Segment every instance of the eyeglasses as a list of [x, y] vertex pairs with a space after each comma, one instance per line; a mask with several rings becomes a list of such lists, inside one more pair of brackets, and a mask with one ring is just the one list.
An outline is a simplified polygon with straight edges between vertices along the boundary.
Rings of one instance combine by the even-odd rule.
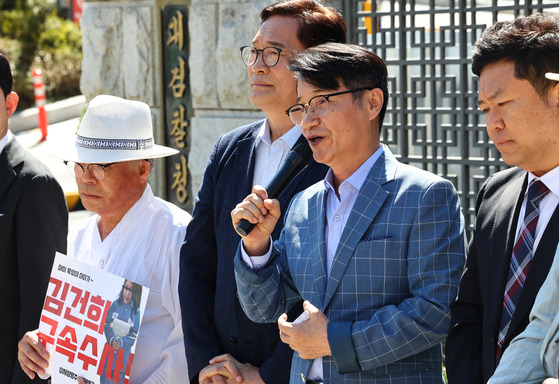
[[325, 95], [318, 95], [310, 99], [308, 103], [304, 105], [302, 104], [296, 104], [292, 106], [287, 110], [285, 112], [290, 118], [295, 125], [301, 125], [305, 117], [309, 110], [317, 117], [323, 117], [327, 115], [329, 98], [331, 97], [349, 93], [352, 93], [364, 90], [370, 90], [374, 88], [370, 87], [363, 87], [359, 88]]
[[241, 57], [244, 64], [248, 66], [255, 64], [258, 58], [259, 52], [261, 52], [263, 61], [266, 66], [270, 67], [274, 67], [278, 63], [280, 56], [282, 52], [287, 53], [292, 52], [273, 47], [267, 47], [263, 49], [257, 49], [252, 46], [240, 46]]
[[106, 168], [117, 163], [117, 162], [110, 163], [106, 164], [102, 164], [90, 163], [85, 166], [79, 163], [70, 161], [64, 161], [64, 164], [67, 166], [69, 173], [76, 177], [82, 177], [86, 168], [96, 180], [103, 180], [105, 176], [105, 168]]

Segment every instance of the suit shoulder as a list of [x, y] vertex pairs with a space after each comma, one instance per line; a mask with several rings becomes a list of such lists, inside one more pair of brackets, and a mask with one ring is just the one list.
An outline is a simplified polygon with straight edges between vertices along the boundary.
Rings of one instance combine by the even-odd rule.
[[231, 145], [235, 145], [239, 141], [248, 138], [256, 134], [260, 128], [264, 121], [265, 120], [260, 120], [255, 122], [236, 128], [228, 132], [221, 135], [216, 144], [222, 147], [226, 147]]
[[319, 193], [320, 191], [324, 191], [325, 187], [324, 186], [324, 180], [319, 180], [319, 181], [303, 190], [302, 190], [295, 194], [290, 203], [290, 206], [296, 205], [299, 206], [302, 204], [306, 205], [308, 200]]
[[320, 192], [325, 190], [324, 181], [321, 180], [295, 194], [291, 200], [286, 210], [285, 221], [285, 225], [295, 225], [307, 219], [310, 205], [317, 202], [316, 197]]
[[259, 121], [236, 128], [220, 136], [215, 143], [210, 158], [210, 162], [216, 162], [221, 164], [235, 154], [239, 147], [239, 143], [246, 140], [254, 140], [264, 120]]
[[523, 170], [517, 167], [512, 167], [498, 172], [494, 174], [489, 176], [484, 183], [484, 188], [491, 188], [500, 187], [518, 179], [526, 175], [526, 171]]
[[451, 187], [455, 189], [453, 185], [449, 180], [442, 177], [429, 171], [421, 169], [417, 167], [413, 166], [407, 164], [399, 163], [398, 169], [395, 175], [396, 179], [402, 179], [402, 182], [414, 185], [419, 188], [426, 189], [432, 186], [446, 186]]
[[30, 177], [35, 178], [39, 177], [49, 179], [54, 179], [54, 176], [50, 170], [46, 166], [30, 154], [25, 158], [21, 174], [25, 176], [29, 176]]
[[[500, 200], [506, 191], [514, 191], [509, 189], [514, 183], [521, 182], [526, 179], [527, 172], [517, 167], [513, 167], [496, 173], [487, 178], [482, 185], [478, 193], [476, 204], [476, 212], [487, 209], [491, 212], [495, 206], [495, 202]], [[515, 193], [521, 193], [520, 184], [517, 184], [518, 189], [514, 189]], [[482, 209], [482, 205], [485, 207]]]
[[10, 142], [6, 148], [10, 152], [8, 155], [8, 160], [13, 170], [17, 173], [19, 178], [23, 178], [35, 181], [51, 181], [57, 183], [52, 173], [46, 165], [45, 165], [21, 146], [15, 140]]

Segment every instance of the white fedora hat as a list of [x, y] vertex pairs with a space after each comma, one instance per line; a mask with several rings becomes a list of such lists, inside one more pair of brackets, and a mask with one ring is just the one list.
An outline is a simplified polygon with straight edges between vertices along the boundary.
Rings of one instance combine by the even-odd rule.
[[559, 81], [559, 73], [555, 73], [549, 72], [545, 74], [546, 78], [550, 79], [551, 80]]
[[66, 160], [83, 163], [105, 163], [157, 158], [169, 156], [179, 152], [175, 149], [155, 144], [153, 137], [153, 128], [150, 110], [149, 106], [143, 102], [123, 99], [118, 97], [106, 95], [99, 95], [92, 99], [80, 124], [77, 134], [64, 141], [49, 142], [49, 152], [56, 157]]

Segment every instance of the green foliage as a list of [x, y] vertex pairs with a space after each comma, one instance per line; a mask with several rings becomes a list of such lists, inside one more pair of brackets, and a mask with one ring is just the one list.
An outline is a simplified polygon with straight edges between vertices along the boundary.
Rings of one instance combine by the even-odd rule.
[[41, 34], [39, 39], [33, 67], [38, 67], [42, 68], [44, 74], [43, 78], [48, 96], [57, 99], [73, 95], [79, 94], [79, 81], [81, 73], [82, 48], [81, 41], [81, 32], [77, 24], [69, 20], [58, 17], [54, 11], [46, 18], [45, 25], [45, 29]]
[[32, 79], [32, 72], [34, 68], [42, 68], [44, 81], [48, 99], [53, 100], [79, 94], [79, 80], [81, 73], [81, 32], [77, 24], [69, 20], [58, 17], [55, 10], [43, 0], [27, 0], [25, 8], [20, 6], [10, 10], [0, 11], [0, 50], [8, 59], [13, 67], [14, 88], [20, 97], [20, 105], [24, 108], [34, 105], [34, 99]]

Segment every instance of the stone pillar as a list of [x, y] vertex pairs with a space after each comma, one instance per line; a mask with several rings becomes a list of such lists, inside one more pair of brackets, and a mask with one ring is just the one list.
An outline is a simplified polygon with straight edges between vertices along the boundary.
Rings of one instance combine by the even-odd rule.
[[[245, 2], [205, 1], [201, 0], [188, 4], [189, 79], [192, 108], [189, 112], [190, 124], [190, 151], [188, 156], [190, 205], [186, 209], [191, 209], [193, 200], [198, 188], [213, 144], [220, 135], [238, 126], [263, 117], [262, 113], [249, 102], [246, 69], [240, 58], [239, 46], [250, 43], [259, 26], [258, 16], [261, 9], [272, 1]], [[100, 94], [109, 94], [125, 98], [144, 101], [151, 106], [154, 124], [155, 143], [165, 143], [165, 138], [162, 73], [162, 31], [160, 17], [160, 8], [167, 4], [180, 4], [176, 2], [159, 0], [99, 1], [88, 0], [84, 5], [83, 16], [80, 23], [83, 37], [83, 55], [81, 89], [88, 101]], [[150, 183], [156, 195], [166, 197], [164, 161], [156, 161], [156, 168], [150, 177]]]
[[[259, 11], [276, 0], [237, 1], [221, 0], [186, 0], [188, 30], [187, 47], [191, 106], [188, 112], [188, 144], [186, 149], [188, 158], [188, 204], [182, 207], [191, 210], [210, 153], [214, 143], [220, 135], [240, 126], [264, 117], [263, 113], [249, 101], [247, 70], [240, 57], [239, 46], [250, 44], [260, 24]], [[184, 1], [172, 0], [86, 0], [81, 21], [83, 41], [83, 54], [81, 90], [88, 100], [99, 94], [107, 94], [144, 101], [151, 106], [154, 123], [155, 143], [169, 145], [165, 140], [165, 133], [171, 129], [164, 126], [164, 96], [162, 47], [165, 42], [164, 28], [161, 24], [161, 10], [167, 5], [185, 5]], [[159, 160], [149, 182], [157, 195], [167, 198], [168, 183], [165, 179], [165, 162]]]
[[[151, 108], [154, 127], [154, 138], [156, 143], [164, 143], [164, 131], [162, 126], [160, 41], [157, 7], [156, 1], [105, 1], [95, 2], [89, 1], [84, 3], [84, 11], [80, 23], [82, 31], [83, 47], [82, 75], [80, 85], [81, 91], [88, 101], [99, 94], [107, 94], [146, 102]], [[155, 169], [150, 176], [150, 183], [156, 195], [165, 197], [163, 161], [159, 160], [155, 164]]]
[[247, 2], [213, 1], [192, 1], [189, 16], [189, 27], [191, 54], [189, 60], [192, 102], [195, 113], [191, 120], [191, 141], [197, 145], [192, 145], [189, 158], [191, 175], [191, 181], [194, 193], [200, 184], [210, 151], [219, 136], [235, 128], [262, 118], [264, 114], [250, 102], [248, 95], [248, 79], [246, 66], [242, 63], [239, 47], [250, 44], [260, 25], [259, 14], [262, 9], [275, 1], [251, 1]]

